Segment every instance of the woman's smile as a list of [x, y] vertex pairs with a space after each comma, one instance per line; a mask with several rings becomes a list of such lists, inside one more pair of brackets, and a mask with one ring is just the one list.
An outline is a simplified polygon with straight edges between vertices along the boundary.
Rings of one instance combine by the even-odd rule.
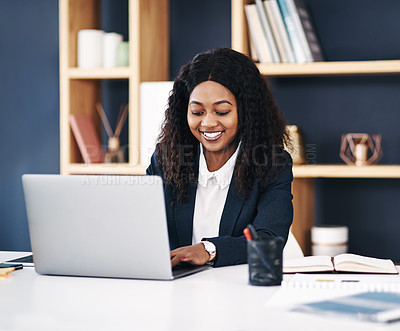
[[200, 132], [207, 141], [215, 141], [219, 139], [222, 135], [224, 131], [219, 131], [211, 132], [203, 131], [199, 130]]

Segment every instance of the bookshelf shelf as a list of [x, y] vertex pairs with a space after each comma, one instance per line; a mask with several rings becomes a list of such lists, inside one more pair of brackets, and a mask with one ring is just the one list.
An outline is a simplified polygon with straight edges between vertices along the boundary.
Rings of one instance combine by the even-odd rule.
[[[294, 178], [400, 178], [400, 165], [386, 165], [356, 166], [329, 164], [325, 164], [323, 165], [295, 165], [293, 168], [293, 172]], [[142, 166], [128, 163], [114, 164], [93, 164], [71, 163], [68, 167], [68, 172], [72, 174], [136, 174], [141, 175], [145, 174], [146, 168]]]
[[130, 174], [143, 175], [145, 174], [146, 168], [142, 166], [128, 163], [112, 164], [90, 164], [74, 163], [70, 163], [66, 170], [70, 174], [119, 174], [124, 175]]
[[262, 74], [268, 76], [295, 76], [308, 75], [306, 76], [315, 75], [356, 75], [369, 74], [367, 75], [376, 74], [400, 74], [400, 60], [377, 60], [375, 61], [354, 61], [332, 62], [317, 62], [302, 64], [288, 64], [284, 63], [280, 64], [258, 64], [257, 66]]
[[132, 70], [128, 67], [120, 67], [122, 68], [102, 69], [104, 68], [94, 69], [90, 69], [70, 68], [68, 71], [68, 75], [70, 79], [129, 79], [132, 74]]
[[381, 165], [359, 166], [338, 165], [330, 164], [324, 165], [295, 165], [293, 168], [293, 174], [295, 178], [400, 178], [400, 165]]

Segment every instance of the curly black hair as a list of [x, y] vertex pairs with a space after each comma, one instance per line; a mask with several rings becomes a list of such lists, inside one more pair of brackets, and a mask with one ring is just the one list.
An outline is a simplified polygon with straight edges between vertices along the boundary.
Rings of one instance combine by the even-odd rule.
[[228, 48], [218, 48], [198, 54], [187, 64], [182, 67], [175, 81], [169, 98], [161, 133], [159, 137], [156, 152], [156, 156], [163, 173], [165, 183], [172, 184], [178, 201], [184, 199], [188, 185], [196, 185], [194, 165], [198, 152], [199, 141], [192, 135], [187, 122], [187, 113], [190, 94], [198, 84], [210, 80], [218, 83], [229, 89], [236, 99], [239, 125], [237, 135], [241, 143], [235, 167], [235, 182], [240, 193], [246, 198], [250, 191], [255, 180], [265, 185], [272, 174], [276, 174], [278, 166], [285, 162], [282, 151], [288, 140], [285, 118], [279, 110], [268, 83], [251, 59], [241, 53]]

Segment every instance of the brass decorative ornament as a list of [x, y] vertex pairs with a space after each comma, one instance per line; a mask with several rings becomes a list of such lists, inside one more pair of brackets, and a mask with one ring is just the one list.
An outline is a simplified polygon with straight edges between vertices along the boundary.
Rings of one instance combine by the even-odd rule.
[[380, 134], [354, 133], [350, 133], [346, 134], [343, 134], [341, 138], [340, 157], [346, 164], [351, 165], [362, 166], [376, 164], [381, 158], [383, 154], [381, 141], [382, 139]]
[[293, 162], [293, 164], [305, 164], [306, 162], [305, 149], [303, 136], [298, 126], [294, 125], [287, 125], [287, 129], [289, 134], [290, 140], [290, 146], [285, 146], [285, 149], [288, 151], [292, 158]]

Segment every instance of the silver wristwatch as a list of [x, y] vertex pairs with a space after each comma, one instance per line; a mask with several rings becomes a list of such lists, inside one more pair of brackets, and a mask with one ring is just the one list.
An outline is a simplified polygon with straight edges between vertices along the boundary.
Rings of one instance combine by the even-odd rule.
[[209, 253], [210, 257], [208, 261], [212, 261], [216, 256], [216, 247], [212, 242], [206, 241], [201, 241], [201, 242], [203, 245], [205, 250]]

